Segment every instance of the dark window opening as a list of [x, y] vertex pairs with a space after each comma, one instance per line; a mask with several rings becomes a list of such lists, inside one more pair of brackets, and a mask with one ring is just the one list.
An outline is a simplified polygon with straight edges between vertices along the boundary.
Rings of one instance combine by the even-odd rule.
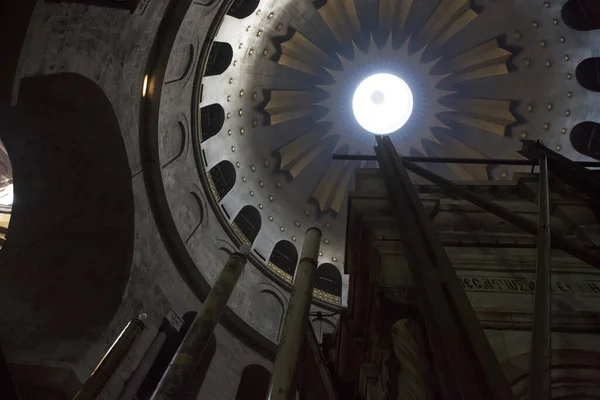
[[571, 28], [580, 31], [588, 31], [598, 29], [600, 29], [600, 2], [597, 0], [569, 0], [563, 7], [561, 13], [562, 18], [565, 24]]
[[271, 375], [267, 369], [259, 365], [253, 364], [244, 368], [236, 395], [235, 400], [264, 400], [267, 395], [269, 383]]
[[274, 248], [271, 255], [269, 261], [285, 272], [292, 276], [293, 276], [297, 265], [298, 259], [298, 254], [296, 248], [292, 243], [288, 241], [282, 240], [277, 243]]
[[319, 266], [317, 270], [315, 284], [315, 288], [327, 293], [337, 296], [341, 297], [342, 285], [342, 280], [340, 272], [334, 265], [330, 264], [324, 264]]
[[579, 63], [576, 69], [576, 78], [580, 85], [589, 90], [597, 92], [600, 92], [600, 58], [594, 57], [596, 58], [588, 58]]
[[225, 119], [225, 114], [223, 109], [221, 105], [217, 104], [211, 104], [200, 109], [201, 117], [201, 130], [202, 140], [204, 141], [216, 135], [220, 131], [223, 126]]
[[589, 157], [600, 160], [600, 124], [595, 122], [587, 121], [578, 124], [571, 130], [570, 139], [572, 145], [576, 151]]
[[207, 62], [206, 68], [204, 76], [209, 76], [220, 75], [228, 68], [231, 63], [233, 55], [232, 47], [228, 43], [215, 41], [212, 46]]
[[234, 221], [235, 224], [243, 234], [251, 244], [256, 238], [261, 227], [261, 219], [259, 211], [255, 207], [251, 206], [244, 206], [235, 218]]
[[247, 17], [252, 14], [259, 4], [259, 0], [235, 0], [228, 11], [227, 14], [238, 19], [242, 19]]
[[233, 187], [235, 183], [236, 177], [236, 172], [234, 166], [228, 161], [222, 161], [214, 166], [209, 172], [215, 188], [219, 197], [219, 200], [223, 198]]

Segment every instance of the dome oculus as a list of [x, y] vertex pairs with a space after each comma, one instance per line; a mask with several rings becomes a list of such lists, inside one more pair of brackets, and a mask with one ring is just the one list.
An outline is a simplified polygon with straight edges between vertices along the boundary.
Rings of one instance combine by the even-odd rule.
[[357, 87], [353, 95], [352, 104], [353, 113], [356, 120], [365, 130], [375, 134], [388, 134], [396, 131], [406, 124], [410, 117], [413, 109], [413, 96], [409, 87], [406, 82], [397, 76], [387, 73], [379, 73], [370, 76], [363, 80]]

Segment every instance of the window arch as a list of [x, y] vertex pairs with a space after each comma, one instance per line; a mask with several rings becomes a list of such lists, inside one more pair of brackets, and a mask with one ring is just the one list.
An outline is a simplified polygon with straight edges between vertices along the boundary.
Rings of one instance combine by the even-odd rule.
[[263, 400], [266, 398], [271, 375], [265, 367], [255, 364], [245, 367], [241, 375], [240, 381], [236, 395], [235, 400]]
[[238, 19], [242, 19], [247, 17], [252, 14], [259, 4], [259, 0], [234, 0], [233, 4], [232, 4], [227, 13], [229, 15]]
[[231, 63], [233, 55], [233, 50], [230, 44], [225, 42], [221, 42], [215, 41], [212, 46], [207, 62], [206, 68], [204, 76], [210, 76], [219, 75], [223, 73], [228, 67]]
[[222, 129], [225, 119], [225, 113], [222, 106], [219, 104], [212, 104], [201, 108], [200, 112], [201, 118], [201, 128], [202, 142], [214, 136]]
[[315, 288], [324, 292], [340, 297], [342, 290], [342, 280], [340, 272], [333, 264], [326, 263], [319, 266], [317, 270], [315, 284]]
[[272, 252], [270, 257], [269, 262], [286, 273], [293, 277], [295, 272], [298, 260], [298, 255], [296, 247], [290, 242], [286, 240], [280, 240], [275, 246]]
[[235, 168], [231, 162], [225, 160], [220, 162], [212, 168], [209, 172], [215, 191], [218, 197], [217, 201], [223, 198], [233, 187], [235, 183], [236, 179], [236, 173]]
[[561, 11], [562, 18], [565, 24], [571, 28], [580, 31], [587, 31], [596, 29], [600, 29], [600, 3], [596, 0], [569, 0], [564, 5]]
[[261, 217], [259, 211], [253, 206], [248, 205], [243, 207], [233, 221], [234, 230], [235, 229], [242, 235], [242, 239], [246, 239], [246, 245], [251, 245], [256, 238], [261, 227]]
[[592, 91], [596, 92], [600, 92], [600, 58], [596, 57], [592, 58], [588, 58], [582, 61], [577, 65], [576, 72], [576, 78], [579, 84], [585, 88]]
[[572, 128], [570, 135], [570, 140], [574, 149], [580, 153], [593, 158], [600, 160], [600, 124], [595, 122], [587, 121], [578, 124]]

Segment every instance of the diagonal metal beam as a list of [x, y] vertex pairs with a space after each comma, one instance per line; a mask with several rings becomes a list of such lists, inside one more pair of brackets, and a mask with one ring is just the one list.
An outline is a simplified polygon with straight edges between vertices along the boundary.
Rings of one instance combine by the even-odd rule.
[[[493, 352], [452, 265], [403, 165], [402, 158], [396, 151], [389, 138], [377, 137], [377, 145], [375, 149], [401, 232], [406, 242], [410, 245], [406, 254], [419, 294], [419, 299], [427, 323], [434, 354], [439, 367], [444, 367], [446, 374], [440, 374], [447, 398], [470, 398], [513, 399], [508, 382]], [[457, 390], [453, 385], [458, 385], [459, 397], [447, 390]], [[437, 357], [446, 364], [441, 365]]]
[[529, 400], [544, 400], [550, 398], [551, 348], [551, 289], [550, 224], [549, 201], [548, 170], [548, 158], [542, 155], [539, 159], [539, 207], [538, 222], [536, 279], [534, 297], [534, 305], [529, 384]]
[[[454, 194], [467, 200], [487, 211], [503, 219], [517, 227], [533, 235], [537, 235], [537, 225], [533, 222], [520, 215], [493, 202], [489, 201], [459, 185], [448, 180], [418, 165], [405, 161], [404, 165], [406, 169], [416, 174], [441, 187], [448, 192]], [[551, 241], [556, 247], [593, 266], [600, 269], [600, 257], [581, 246], [573, 243], [565, 239], [560, 235], [551, 232]]]
[[390, 198], [390, 202], [397, 220], [400, 233], [407, 244], [406, 248], [412, 250], [405, 253], [413, 279], [430, 341], [439, 377], [445, 396], [450, 399], [475, 399], [482, 394], [476, 392], [476, 387], [472, 384], [461, 390], [459, 383], [460, 377], [466, 380], [469, 375], [473, 376], [475, 372], [466, 363], [461, 354], [465, 354], [466, 350], [459, 340], [459, 332], [451, 317], [452, 313], [445, 298], [443, 297], [438, 274], [432, 266], [432, 262], [424, 246], [418, 246], [419, 238], [416, 238], [417, 224], [416, 218], [407, 199], [405, 191], [408, 187], [403, 180], [399, 180], [392, 161], [383, 147], [377, 146], [375, 149]]
[[523, 155], [533, 162], [538, 162], [541, 158], [545, 158], [550, 173], [564, 182], [587, 196], [596, 204], [600, 204], [600, 180], [598, 177], [598, 172], [585, 168], [579, 163], [569, 159], [548, 148], [537, 141], [529, 140], [523, 141], [522, 150], [518, 152]]

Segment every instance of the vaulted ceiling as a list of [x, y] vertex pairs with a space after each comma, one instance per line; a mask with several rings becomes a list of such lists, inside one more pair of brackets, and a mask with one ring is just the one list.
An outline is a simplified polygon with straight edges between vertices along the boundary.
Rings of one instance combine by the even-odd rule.
[[[203, 81], [199, 110], [204, 172], [224, 218], [244, 244], [270, 250], [283, 239], [297, 245], [308, 226], [321, 226], [324, 234], [319, 261], [343, 269], [347, 191], [351, 190], [355, 168], [376, 165], [358, 161], [332, 161], [333, 153], [373, 154], [374, 137], [360, 128], [351, 112], [351, 96], [358, 83], [368, 74], [385, 71], [401, 76], [412, 89], [416, 107], [406, 127], [390, 136], [401, 154], [436, 157], [519, 158], [520, 139], [541, 139], [547, 146], [572, 159], [588, 159], [573, 148], [568, 135], [578, 123], [597, 120], [598, 92], [582, 86], [581, 62], [597, 55], [600, 31], [572, 29], [577, 15], [562, 12], [565, 1], [521, 0], [333, 0], [312, 2], [307, 0], [235, 1], [216, 37]], [[510, 179], [518, 167], [431, 164], [432, 171], [451, 179], [465, 180]], [[276, 277], [287, 282], [291, 278], [269, 262], [269, 253], [261, 255]], [[247, 216], [241, 209], [249, 205], [257, 212]]]

